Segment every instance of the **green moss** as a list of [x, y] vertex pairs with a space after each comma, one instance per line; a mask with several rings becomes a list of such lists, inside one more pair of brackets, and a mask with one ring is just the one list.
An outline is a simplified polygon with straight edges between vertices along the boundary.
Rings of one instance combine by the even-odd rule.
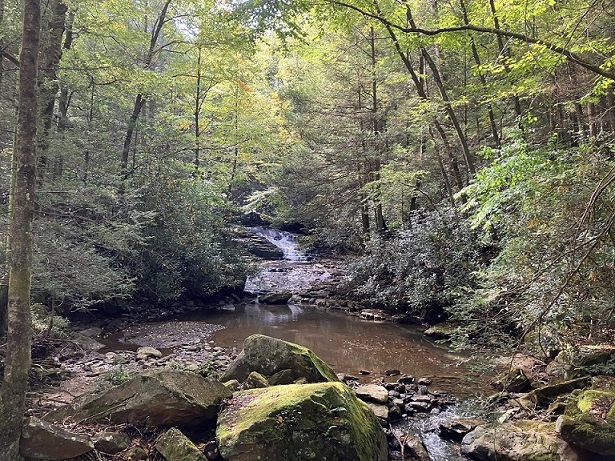
[[610, 392], [593, 390], [586, 390], [585, 392], [581, 393], [577, 401], [577, 406], [579, 410], [583, 413], [589, 412], [592, 408], [597, 399], [608, 399], [615, 400], [615, 394]]
[[[238, 445], [242, 447], [233, 451], [233, 459], [251, 459], [260, 449], [268, 454], [268, 459], [295, 459], [299, 460], [316, 459], [330, 459], [337, 454], [343, 458], [367, 461], [382, 459], [378, 453], [386, 453], [386, 440], [376, 419], [367, 406], [358, 400], [347, 386], [338, 382], [298, 385], [276, 386], [265, 389], [256, 389], [238, 393], [221, 414], [218, 423], [217, 436], [220, 441], [222, 454], [226, 457], [225, 452]], [[242, 454], [236, 452], [243, 449]]]
[[339, 379], [335, 373], [329, 365], [317, 356], [314, 352], [307, 348], [293, 343], [287, 343], [291, 352], [295, 353], [304, 357], [308, 360], [312, 362], [321, 375], [327, 379], [328, 381], [335, 382], [339, 381]]

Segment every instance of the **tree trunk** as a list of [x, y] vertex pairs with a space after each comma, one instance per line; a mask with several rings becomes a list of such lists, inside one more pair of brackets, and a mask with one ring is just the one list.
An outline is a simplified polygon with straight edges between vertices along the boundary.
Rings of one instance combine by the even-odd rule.
[[40, 39], [44, 46], [41, 54], [41, 75], [39, 88], [41, 113], [41, 131], [39, 135], [37, 147], [38, 163], [38, 172], [37, 177], [39, 184], [45, 179], [49, 161], [48, 162], [49, 135], [53, 121], [56, 96], [58, 91], [57, 72], [62, 54], [62, 38], [64, 33], [67, 7], [63, 0], [51, 0], [47, 6], [44, 22], [45, 35]]
[[[483, 86], [487, 86], [487, 81], [485, 76], [481, 69], [481, 61], [476, 44], [473, 37], [470, 35], [470, 42], [472, 54], [477, 67], [477, 72], [480, 81]], [[501, 143], [499, 134], [492, 105], [488, 102], [487, 108], [490, 125], [495, 147], [500, 148]], [[464, 0], [460, 0], [460, 4], [465, 25], [466, 24], [470, 24], [465, 3]]]
[[[130, 175], [128, 167], [130, 152], [130, 148], [140, 114], [143, 107], [146, 101], [146, 95], [140, 93], [136, 95], [133, 111], [129, 120], [124, 140], [121, 161], [121, 177], [124, 182]], [[161, 11], [153, 26], [149, 47], [144, 64], [144, 68], [150, 68], [157, 53], [157, 44], [163, 27], [166, 22], [166, 17], [168, 9], [172, 0], [166, 0], [162, 7]]]
[[[396, 52], [401, 59], [409, 73], [418, 93], [419, 97], [427, 101], [430, 99], [424, 86], [424, 81], [420, 78], [408, 56], [403, 51], [396, 34], [389, 24], [384, 24], [393, 42]], [[458, 191], [463, 187], [463, 182], [457, 160], [454, 155], [444, 128], [438, 119], [434, 117], [433, 120], [433, 124], [443, 141], [446, 153], [449, 159]]]
[[0, 413], [2, 417], [0, 421], [0, 460], [11, 461], [20, 460], [19, 443], [25, 407], [25, 397], [28, 385], [28, 377], [31, 360], [31, 329], [30, 296], [32, 265], [32, 225], [35, 197], [36, 171], [35, 144], [37, 125], [38, 104], [37, 99], [38, 57], [40, 31], [40, 0], [25, 0], [24, 5], [23, 30], [20, 63], [18, 118], [13, 159], [12, 173], [9, 229], [10, 241], [8, 308], [8, 327], [4, 375], [2, 387], [0, 391]]

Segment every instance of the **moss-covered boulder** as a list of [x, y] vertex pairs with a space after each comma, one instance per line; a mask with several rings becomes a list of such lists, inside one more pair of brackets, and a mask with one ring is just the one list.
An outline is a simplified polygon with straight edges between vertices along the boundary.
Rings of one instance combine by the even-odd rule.
[[264, 389], [255, 389], [236, 393], [234, 397], [220, 413], [216, 435], [219, 441], [221, 455], [227, 461], [252, 461], [258, 459], [273, 461], [336, 460], [384, 461], [388, 459], [388, 448], [385, 434], [373, 413], [354, 394], [345, 384], [339, 382], [297, 385], [275, 386]]
[[302, 378], [311, 383], [331, 381], [335, 382], [339, 381], [333, 369], [323, 361], [309, 349], [299, 345], [263, 335], [256, 334], [248, 337], [244, 342], [243, 350], [219, 380], [224, 381], [235, 379], [243, 383], [251, 372], [255, 371], [269, 378], [282, 370], [287, 370], [287, 379], [294, 381]]
[[615, 390], [600, 390], [588, 389], [579, 394], [575, 401], [567, 405], [565, 413], [558, 422], [562, 438], [572, 444], [601, 455], [615, 456]]
[[472, 458], [482, 461], [587, 461], [591, 459], [590, 455], [586, 452], [573, 447], [559, 437], [555, 429], [555, 424], [528, 420], [514, 421], [496, 425], [480, 426], [464, 436], [462, 440], [461, 451]]
[[577, 389], [582, 389], [590, 384], [590, 377], [582, 377], [545, 386], [535, 389], [528, 394], [528, 400], [538, 407], [546, 407], [557, 399], [556, 398], [564, 394], [567, 394]]
[[54, 411], [44, 417], [49, 421], [57, 421], [67, 418], [73, 421], [109, 421], [120, 424], [126, 423], [141, 426], [153, 427], [176, 426], [194, 426], [209, 422], [212, 423], [216, 421], [218, 407], [222, 400], [232, 396], [232, 392], [220, 382], [202, 377], [193, 373], [174, 371], [155, 371], [140, 375], [99, 395], [90, 395], [78, 399], [72, 404]]

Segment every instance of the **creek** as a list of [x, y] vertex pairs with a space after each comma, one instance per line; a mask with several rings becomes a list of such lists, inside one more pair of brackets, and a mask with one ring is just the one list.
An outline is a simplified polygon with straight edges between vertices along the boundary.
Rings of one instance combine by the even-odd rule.
[[[485, 378], [479, 378], [469, 365], [470, 357], [452, 353], [445, 347], [428, 340], [417, 328], [383, 321], [366, 320], [337, 310], [319, 309], [312, 305], [285, 304], [271, 305], [258, 303], [257, 294], [287, 290], [297, 292], [329, 279], [336, 270], [334, 263], [310, 259], [297, 248], [296, 237], [290, 234], [263, 228], [251, 229], [284, 251], [284, 260], [264, 261], [260, 264], [260, 270], [250, 276], [246, 284], [247, 296], [242, 302], [228, 303], [174, 320], [134, 325], [105, 341], [108, 350], [150, 346], [169, 351], [177, 348], [206, 342], [236, 353], [241, 350], [244, 339], [252, 334], [258, 333], [297, 343], [310, 348], [338, 372], [354, 375], [364, 382], [396, 381], [393, 370], [419, 378], [427, 378], [431, 381], [430, 390], [442, 390], [464, 400], [486, 393]], [[448, 445], [441, 441], [432, 426], [437, 423], [437, 415], [425, 416], [403, 427], [403, 431], [420, 432], [433, 461], [456, 459]]]

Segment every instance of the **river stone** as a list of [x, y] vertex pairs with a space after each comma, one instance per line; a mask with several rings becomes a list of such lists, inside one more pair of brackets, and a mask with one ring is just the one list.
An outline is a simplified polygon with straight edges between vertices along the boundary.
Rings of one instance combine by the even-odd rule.
[[171, 428], [162, 435], [158, 440], [155, 447], [158, 452], [164, 456], [165, 460], [170, 461], [207, 461], [206, 457], [178, 428]]
[[555, 430], [555, 424], [528, 420], [513, 421], [497, 425], [479, 426], [462, 438], [461, 453], [481, 461], [588, 461], [590, 457], [587, 452], [574, 448], [559, 437]]
[[266, 377], [259, 373], [254, 371], [252, 371], [248, 376], [243, 384], [242, 388], [245, 389], [264, 388], [269, 386], [269, 383]]
[[584, 391], [570, 404], [566, 408], [566, 414], [558, 419], [558, 425], [562, 438], [572, 444], [592, 452], [607, 456], [615, 456], [615, 391], [589, 389]]
[[278, 292], [265, 294], [259, 296], [259, 302], [266, 304], [286, 304], [292, 297], [292, 292], [288, 291], [284, 291], [282, 292]]
[[142, 347], [139, 347], [136, 352], [137, 356], [137, 360], [143, 360], [151, 357], [156, 358], [161, 358], [162, 354], [159, 350], [152, 347], [146, 346]]
[[94, 444], [95, 449], [106, 454], [116, 454], [124, 450], [130, 446], [132, 439], [126, 434], [118, 432], [102, 432], [92, 436], [92, 440]]
[[77, 421], [93, 421], [102, 422], [109, 421], [119, 424], [127, 423], [139, 426], [155, 427], [176, 425], [181, 426], [194, 426], [202, 423], [215, 421], [218, 407], [222, 400], [232, 396], [232, 392], [219, 381], [204, 378], [194, 373], [175, 371], [149, 371], [130, 380], [99, 395], [89, 395], [77, 399], [70, 405], [51, 412], [44, 419], [56, 421], [68, 418]]
[[369, 409], [373, 412], [376, 417], [383, 421], [387, 421], [389, 416], [389, 408], [385, 405], [372, 402], [365, 402]]
[[309, 349], [299, 345], [263, 335], [256, 334], [248, 337], [244, 342], [243, 350], [219, 379], [224, 382], [233, 379], [243, 382], [251, 372], [255, 371], [267, 377], [274, 375], [283, 370], [292, 370], [292, 382], [304, 377], [307, 382], [313, 382], [339, 381], [333, 370]]
[[364, 403], [360, 401], [348, 387], [339, 382], [329, 382], [299, 385], [274, 386], [264, 389], [255, 389], [236, 393], [233, 399], [220, 412], [216, 435], [219, 441], [221, 455], [225, 461], [253, 461], [259, 459], [273, 461], [353, 460], [358, 461], [385, 461], [389, 458], [386, 437], [377, 419]]
[[27, 421], [23, 428], [20, 444], [20, 451], [21, 455], [27, 458], [33, 458], [43, 460], [62, 460], [77, 457], [93, 450], [94, 446], [90, 438], [86, 435], [72, 433], [50, 423], [31, 416]]
[[356, 394], [361, 400], [366, 401], [384, 404], [388, 403], [388, 392], [386, 388], [380, 385], [374, 384], [367, 384], [359, 386], [354, 390]]

